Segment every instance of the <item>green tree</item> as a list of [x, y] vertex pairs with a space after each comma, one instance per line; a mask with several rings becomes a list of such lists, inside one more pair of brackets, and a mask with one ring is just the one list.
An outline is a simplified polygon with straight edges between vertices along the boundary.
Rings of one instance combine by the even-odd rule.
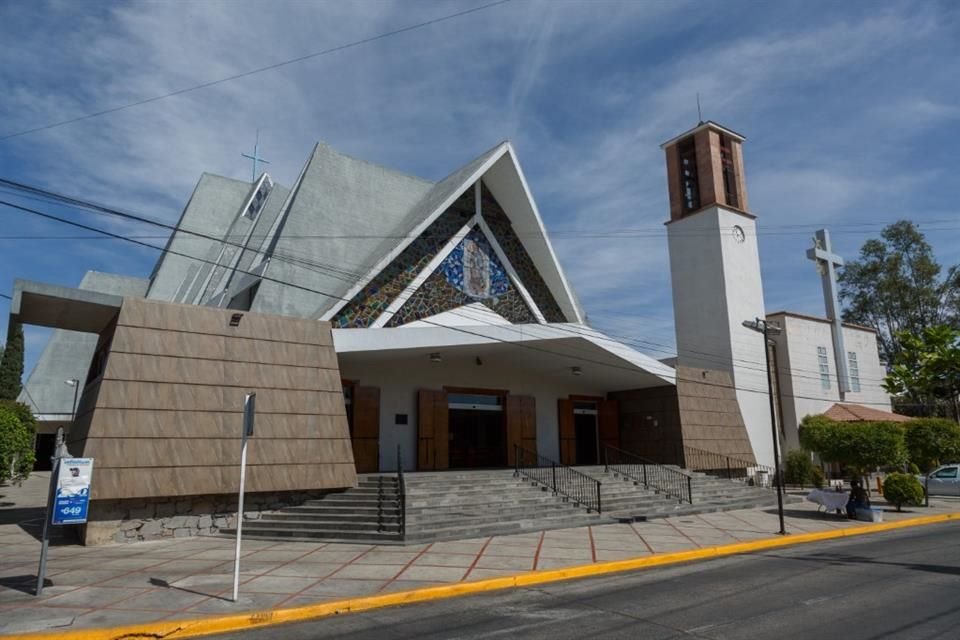
[[960, 327], [960, 268], [952, 266], [942, 278], [942, 270], [924, 236], [912, 222], [904, 220], [887, 226], [881, 233], [882, 239], [870, 239], [862, 246], [859, 259], [850, 262], [839, 272], [840, 296], [845, 305], [844, 320], [872, 327], [878, 331], [878, 344], [882, 358], [889, 362], [895, 361], [901, 350], [899, 335], [902, 331], [918, 336], [928, 327], [943, 324]]
[[8, 329], [8, 339], [3, 352], [2, 359], [0, 359], [0, 399], [9, 400], [16, 400], [22, 388], [21, 382], [24, 366], [24, 338], [22, 326], [18, 323], [12, 323]]
[[928, 473], [944, 462], [956, 460], [960, 460], [960, 425], [950, 420], [933, 418], [920, 418], [912, 420], [906, 424], [905, 441], [909, 460], [917, 466], [922, 473]]
[[35, 428], [32, 416], [27, 408], [27, 413], [30, 417], [30, 422], [24, 422], [20, 418], [21, 411], [12, 407], [7, 402], [0, 406], [0, 482], [9, 480], [12, 474], [18, 476], [26, 476], [32, 468], [35, 460], [34, 447]]
[[883, 422], [835, 422], [821, 415], [806, 416], [801, 422], [800, 441], [803, 447], [818, 454], [822, 461], [837, 463], [846, 468], [854, 477], [859, 478], [871, 469], [878, 467], [902, 465], [906, 460], [906, 449], [903, 429], [895, 423]]
[[921, 505], [924, 499], [924, 493], [923, 488], [919, 481], [913, 476], [901, 473], [891, 473], [885, 479], [883, 485], [883, 495], [886, 500], [896, 506], [898, 513], [904, 504]]
[[960, 394], [960, 331], [947, 325], [937, 325], [925, 328], [920, 334], [901, 332], [896, 335], [902, 348], [891, 363], [890, 371], [883, 384], [885, 390], [914, 407], [922, 407], [924, 416], [940, 408], [960, 422], [960, 404], [957, 399]]

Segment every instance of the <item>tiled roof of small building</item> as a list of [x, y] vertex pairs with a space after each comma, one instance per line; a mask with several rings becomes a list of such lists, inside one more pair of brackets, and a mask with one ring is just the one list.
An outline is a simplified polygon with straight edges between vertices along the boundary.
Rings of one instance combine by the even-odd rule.
[[884, 421], [891, 422], [905, 422], [911, 419], [906, 416], [861, 405], [836, 403], [823, 414], [832, 420], [843, 422]]

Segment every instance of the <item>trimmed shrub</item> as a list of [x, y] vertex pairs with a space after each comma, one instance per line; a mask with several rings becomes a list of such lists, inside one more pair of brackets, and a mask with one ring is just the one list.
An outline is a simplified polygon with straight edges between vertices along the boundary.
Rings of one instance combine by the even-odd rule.
[[911, 462], [909, 465], [909, 473], [913, 475], [919, 475], [921, 472], [919, 468], [915, 463]]
[[924, 503], [924, 494], [922, 486], [915, 476], [899, 473], [891, 473], [887, 477], [883, 484], [883, 490], [884, 498], [889, 502], [895, 505], [898, 512], [903, 504], [909, 504], [918, 506]]
[[816, 488], [821, 489], [825, 484], [825, 479], [823, 471], [820, 467], [814, 466], [812, 470], [811, 476], [810, 480], [812, 485]]
[[801, 422], [800, 441], [804, 448], [814, 452], [825, 462], [835, 462], [846, 468], [855, 479], [861, 477], [869, 470], [877, 467], [898, 466], [906, 463], [906, 447], [904, 441], [904, 431], [897, 423], [883, 422], [835, 422], [821, 415], [806, 416]]
[[801, 450], [792, 450], [786, 456], [784, 473], [786, 483], [791, 484], [796, 484], [802, 487], [808, 484], [812, 484], [812, 474], [814, 466], [810, 458], [809, 452]]

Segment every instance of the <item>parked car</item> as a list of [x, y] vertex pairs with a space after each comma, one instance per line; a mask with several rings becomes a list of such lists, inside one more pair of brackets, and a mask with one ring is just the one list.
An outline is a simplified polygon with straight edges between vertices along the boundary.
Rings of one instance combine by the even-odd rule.
[[[960, 464], [953, 463], [953, 464], [942, 465], [930, 473], [929, 478], [929, 487], [928, 491], [929, 495], [937, 495], [960, 496]], [[923, 486], [926, 481], [926, 476], [920, 475], [919, 480]]]

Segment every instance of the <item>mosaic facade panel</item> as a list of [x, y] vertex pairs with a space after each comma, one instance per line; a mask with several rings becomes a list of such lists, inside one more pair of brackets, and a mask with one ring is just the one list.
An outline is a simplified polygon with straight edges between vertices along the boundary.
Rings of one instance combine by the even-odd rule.
[[397, 296], [414, 280], [416, 276], [473, 215], [475, 211], [473, 189], [469, 189], [418, 237], [414, 240], [382, 271], [331, 319], [333, 326], [339, 328], [363, 328], [371, 326]]
[[437, 269], [405, 303], [386, 325], [391, 327], [401, 325], [479, 301], [514, 324], [533, 323], [537, 320], [511, 281], [507, 273], [487, 239], [476, 226], [444, 260]]
[[483, 217], [514, 270], [547, 322], [566, 322], [567, 320], [556, 301], [512, 227], [511, 222], [490, 191], [483, 184], [481, 200]]

